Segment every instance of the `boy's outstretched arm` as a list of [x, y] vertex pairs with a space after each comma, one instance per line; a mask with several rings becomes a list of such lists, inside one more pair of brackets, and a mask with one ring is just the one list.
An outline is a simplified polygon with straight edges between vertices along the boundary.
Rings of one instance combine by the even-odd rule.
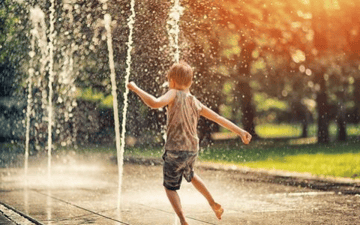
[[200, 113], [203, 116], [208, 119], [213, 121], [226, 128], [239, 135], [244, 143], [248, 145], [252, 138], [251, 134], [244, 130], [240, 128], [233, 123], [227, 119], [219, 115], [212, 110], [207, 107], [203, 105], [202, 109]]
[[171, 89], [161, 97], [157, 98], [138, 87], [134, 82], [130, 82], [127, 86], [129, 89], [130, 90], [136, 93], [142, 100], [146, 105], [153, 109], [161, 108], [171, 103], [174, 99], [176, 95], [176, 90], [172, 89]]

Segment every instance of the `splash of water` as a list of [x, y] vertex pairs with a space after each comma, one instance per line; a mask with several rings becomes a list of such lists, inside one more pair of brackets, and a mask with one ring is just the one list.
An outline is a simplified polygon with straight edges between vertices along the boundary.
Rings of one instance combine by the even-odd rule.
[[131, 67], [131, 58], [132, 44], [133, 42], [132, 37], [133, 31], [133, 27], [135, 20], [135, 0], [131, 0], [131, 14], [128, 20], [129, 34], [129, 36], [127, 44], [127, 57], [126, 64], [127, 64], [125, 80], [125, 89], [124, 95], [123, 110], [122, 116], [123, 120], [122, 119], [121, 141], [120, 152], [118, 152], [119, 177], [118, 205], [118, 209], [120, 207], [121, 199], [121, 189], [122, 183], [123, 169], [123, 157], [125, 145], [126, 117], [127, 113], [128, 101], [128, 94], [129, 90], [126, 86], [129, 82]]
[[[74, 64], [74, 58], [73, 53], [77, 50], [78, 46], [72, 41], [70, 48], [66, 54], [67, 56], [68, 62], [67, 67], [68, 67], [67, 71], [70, 76], [68, 76], [70, 80], [70, 84], [71, 84], [69, 92], [71, 93], [68, 95], [73, 97], [67, 103], [66, 108], [70, 111], [66, 112], [67, 119], [72, 119], [72, 125], [73, 127], [72, 132], [73, 133], [69, 132], [70, 139], [68, 144], [73, 144], [77, 149], [76, 141], [77, 143], [77, 131], [78, 129], [76, 121], [75, 123], [74, 112], [73, 108], [77, 107], [77, 102], [75, 97], [76, 95], [75, 77]], [[69, 24], [70, 24], [74, 27], [70, 28], [74, 31], [75, 26], [74, 28], [75, 22], [74, 24], [73, 7], [72, 0], [65, 0], [63, 6], [64, 11], [68, 11], [67, 16], [69, 20]], [[66, 65], [64, 61], [64, 65], [66, 68]]]
[[172, 53], [175, 62], [179, 62], [180, 55], [179, 42], [179, 30], [180, 32], [179, 23], [180, 17], [183, 13], [184, 8], [181, 6], [179, 0], [175, 0], [173, 6], [170, 10], [169, 16], [169, 20], [167, 22], [168, 26], [167, 26], [169, 41], [170, 48], [172, 49]]
[[55, 21], [54, 20], [55, 6], [54, 0], [51, 0], [50, 11], [50, 22], [49, 41], [50, 39], [49, 46], [49, 84], [48, 113], [48, 178], [50, 181], [51, 173], [51, 164], [52, 142], [52, 128], [53, 108], [52, 103], [53, 93], [53, 89], [52, 85], [54, 80], [54, 73], [53, 69], [54, 63], [53, 59], [54, 55], [54, 25]]
[[49, 223], [47, 224], [51, 225], [52, 223], [52, 215], [53, 201], [51, 197], [51, 189], [49, 189], [47, 190], [46, 203], [46, 208], [47, 220]]
[[[30, 138], [30, 115], [36, 115], [35, 107], [36, 101], [36, 96], [32, 96], [33, 94], [33, 87], [41, 89], [41, 79], [39, 79], [37, 83], [34, 75], [38, 74], [35, 71], [36, 65], [34, 65], [35, 59], [35, 48], [39, 46], [41, 58], [40, 61], [41, 62], [39, 70], [41, 76], [45, 77], [45, 72], [46, 66], [48, 62], [48, 45], [46, 35], [45, 13], [37, 6], [33, 7], [35, 8], [30, 8], [30, 19], [32, 23], [33, 28], [30, 33], [31, 35], [31, 51], [29, 52], [30, 60], [29, 64], [28, 93], [28, 101], [26, 115], [26, 135], [24, 167], [25, 177], [27, 177], [28, 171], [29, 144]], [[43, 102], [41, 100], [42, 108], [45, 108], [46, 99], [44, 100], [46, 90], [42, 91]], [[35, 138], [35, 148], [39, 149], [38, 148], [38, 140], [39, 139]], [[35, 129], [35, 137], [37, 137], [37, 129]], [[36, 125], [39, 123], [35, 123], [35, 127]]]
[[[114, 115], [115, 129], [116, 145], [118, 160], [119, 173], [122, 173], [122, 165], [120, 165], [119, 156], [121, 154], [120, 143], [120, 128], [118, 107], [117, 94], [116, 90], [117, 90], [115, 70], [113, 52], [112, 42], [111, 25], [111, 17], [109, 14], [105, 14], [104, 17], [105, 28], [107, 32], [107, 43], [109, 55], [109, 63], [112, 88], [113, 103]], [[121, 189], [121, 185], [119, 180], [119, 189]], [[118, 207], [120, 207], [120, 204], [118, 204]]]
[[[29, 54], [31, 58], [30, 63], [35, 63], [32, 67], [30, 64], [30, 68], [29, 72], [32, 72], [33, 78], [32, 88], [40, 91], [42, 100], [40, 100], [41, 106], [40, 110], [46, 109], [46, 102], [47, 92], [46, 87], [42, 85], [45, 84], [44, 79], [46, 76], [46, 67], [48, 64], [48, 52], [47, 30], [45, 20], [45, 13], [38, 6], [34, 6], [36, 7], [30, 8], [30, 21], [31, 19], [33, 29], [31, 30], [32, 44], [32, 50]], [[29, 108], [30, 111], [27, 111], [27, 116], [33, 115], [35, 120], [34, 126], [35, 126], [34, 134], [35, 140], [35, 147], [38, 151], [40, 148], [39, 141], [39, 137], [44, 134], [47, 130], [42, 130], [42, 122], [36, 121], [36, 118], [42, 117], [41, 115], [46, 114], [42, 112], [39, 112], [39, 108], [36, 107], [37, 103], [37, 98], [36, 93], [33, 93], [32, 100], [32, 108]], [[39, 54], [41, 57], [40, 59], [36, 59], [35, 50], [38, 47], [40, 51]], [[40, 62], [39, 70], [35, 72], [35, 68], [37, 68], [36, 61]], [[30, 134], [30, 126], [27, 130], [28, 134]], [[27, 161], [27, 156], [25, 156], [25, 161]], [[27, 151], [28, 148], [26, 147], [25, 151]], [[28, 116], [28, 122], [30, 119]], [[28, 91], [31, 93], [31, 90]], [[27, 167], [27, 165], [24, 166]]]
[[28, 172], [28, 164], [29, 150], [30, 130], [30, 117], [32, 105], [32, 81], [34, 74], [33, 63], [33, 59], [35, 55], [35, 40], [36, 30], [32, 29], [34, 30], [31, 30], [31, 38], [32, 36], [31, 43], [31, 50], [29, 53], [30, 58], [29, 67], [28, 88], [27, 104], [26, 117], [26, 134], [25, 151], [24, 166], [25, 180], [26, 180]]
[[[179, 42], [179, 31], [180, 33], [179, 23], [180, 17], [183, 13], [184, 8], [181, 6], [179, 0], [175, 0], [173, 6], [170, 10], [169, 16], [169, 20], [167, 22], [167, 26], [169, 42], [170, 48], [171, 48], [174, 62], [179, 62], [180, 55]], [[165, 127], [162, 127], [163, 139], [166, 141], [167, 136], [166, 135]], [[177, 216], [175, 213], [175, 220], [174, 224], [177, 225]]]
[[[183, 13], [184, 8], [181, 6], [179, 0], [175, 0], [173, 6], [170, 10], [169, 14], [169, 18], [167, 22], [167, 29], [169, 42], [169, 46], [172, 57], [174, 62], [178, 63], [180, 58], [179, 36], [180, 29], [179, 27], [179, 23], [180, 17]], [[161, 125], [161, 133], [165, 143], [167, 138], [166, 133], [166, 125]], [[164, 82], [162, 86], [164, 88], [169, 86], [168, 82]]]
[[[76, 130], [76, 123], [73, 115], [74, 109], [77, 105], [76, 100], [76, 90], [74, 69], [73, 62], [74, 44], [71, 40], [67, 40], [72, 44], [65, 48], [61, 48], [61, 54], [63, 57], [62, 69], [58, 76], [58, 81], [59, 89], [57, 102], [58, 106], [57, 116], [58, 114], [57, 122], [58, 126], [57, 133], [58, 133], [61, 146], [71, 145], [76, 143], [76, 133], [73, 132]], [[72, 123], [72, 130], [66, 128], [66, 123]]]

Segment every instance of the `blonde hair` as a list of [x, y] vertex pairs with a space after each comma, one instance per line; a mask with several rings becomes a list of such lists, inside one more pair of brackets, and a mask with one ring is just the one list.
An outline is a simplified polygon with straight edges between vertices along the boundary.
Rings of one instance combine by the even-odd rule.
[[189, 85], [193, 78], [193, 71], [192, 69], [186, 62], [182, 61], [179, 63], [177, 63], [173, 64], [167, 74], [168, 79], [172, 79], [179, 85], [184, 86]]

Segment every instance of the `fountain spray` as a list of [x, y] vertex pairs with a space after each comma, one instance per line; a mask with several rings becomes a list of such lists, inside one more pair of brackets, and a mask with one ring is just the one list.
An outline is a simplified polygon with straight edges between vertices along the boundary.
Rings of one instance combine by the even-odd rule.
[[183, 13], [184, 8], [181, 6], [179, 0], [175, 0], [174, 2], [174, 6], [170, 9], [168, 24], [167, 28], [169, 37], [169, 45], [173, 52], [174, 62], [179, 62], [180, 55], [179, 44], [179, 30], [180, 32], [179, 23], [180, 17]]
[[[180, 17], [183, 13], [184, 8], [181, 6], [179, 0], [175, 0], [173, 6], [170, 10], [169, 14], [169, 18], [167, 22], [167, 28], [169, 44], [170, 53], [173, 57], [173, 61], [177, 63], [179, 62], [180, 57], [179, 36], [180, 29], [179, 27], [179, 23]], [[165, 125], [161, 125], [161, 133], [165, 143], [167, 138], [166, 134], [166, 130]], [[165, 82], [162, 86], [163, 87], [167, 87], [169, 82]]]
[[[118, 105], [117, 94], [116, 90], [117, 90], [115, 70], [113, 52], [112, 42], [111, 25], [111, 17], [109, 14], [105, 14], [104, 17], [105, 28], [107, 32], [107, 43], [109, 55], [109, 61], [110, 73], [112, 88], [113, 103], [114, 115], [115, 129], [116, 145], [118, 160], [119, 173], [123, 171], [122, 170], [119, 159], [122, 157], [119, 157], [121, 153], [120, 146], [120, 132]], [[121, 189], [120, 178], [119, 179], [119, 190]], [[118, 204], [118, 207], [120, 207], [120, 204]], [[120, 190], [119, 192], [119, 197], [120, 195]]]
[[52, 140], [52, 128], [53, 108], [52, 103], [53, 93], [53, 89], [52, 84], [54, 80], [54, 73], [53, 68], [54, 60], [53, 62], [54, 52], [54, 22], [55, 24], [54, 18], [55, 8], [54, 3], [55, 5], [54, 0], [51, 0], [50, 13], [50, 26], [49, 41], [50, 39], [49, 46], [49, 94], [48, 103], [49, 101], [48, 110], [48, 178], [50, 181], [51, 175], [51, 162]]
[[[125, 145], [126, 118], [127, 112], [128, 102], [128, 93], [129, 91], [126, 86], [129, 82], [130, 73], [131, 69], [131, 53], [133, 40], [132, 39], [134, 19], [135, 17], [135, 0], [131, 0], [131, 14], [128, 21], [129, 33], [129, 38], [127, 44], [127, 58], [126, 62], [127, 66], [125, 80], [125, 88], [124, 97], [122, 117], [123, 118], [122, 123], [121, 137], [120, 138], [118, 111], [117, 93], [116, 92], [117, 88], [116, 83], [116, 78], [113, 53], [112, 41], [111, 28], [111, 17], [109, 14], [105, 14], [104, 17], [105, 28], [107, 32], [107, 42], [109, 54], [109, 60], [110, 72], [112, 88], [113, 104], [114, 112], [115, 132], [116, 140], [117, 158], [119, 174], [118, 191], [118, 204], [117, 206], [120, 210], [121, 198], [121, 193], [123, 170], [123, 157]], [[104, 8], [107, 9], [106, 0], [104, 3]]]
[[122, 115], [123, 121], [122, 119], [121, 141], [120, 154], [118, 154], [119, 176], [118, 208], [120, 208], [121, 196], [122, 177], [123, 175], [123, 157], [125, 145], [126, 117], [127, 113], [128, 101], [128, 95], [129, 89], [126, 87], [129, 82], [130, 73], [131, 69], [131, 58], [132, 44], [133, 42], [132, 37], [133, 31], [133, 27], [135, 20], [135, 0], [131, 0], [131, 14], [128, 20], [129, 34], [129, 38], [127, 44], [127, 57], [126, 64], [127, 64], [125, 80], [125, 87], [123, 107], [123, 111]]
[[[178, 63], [179, 61], [180, 56], [179, 43], [179, 30], [180, 32], [179, 25], [179, 21], [184, 9], [180, 4], [179, 0], [175, 0], [174, 2], [174, 6], [170, 9], [169, 18], [167, 22], [168, 26], [167, 26], [169, 42], [170, 49], [172, 50], [173, 58], [174, 62]], [[166, 132], [164, 128], [161, 128], [164, 130], [162, 131], [164, 140], [166, 141]], [[175, 220], [174, 224], [177, 225], [177, 216], [175, 213]]]
[[28, 96], [27, 100], [26, 121], [26, 134], [25, 151], [24, 168], [25, 178], [27, 181], [28, 167], [29, 148], [30, 132], [30, 118], [32, 102], [32, 81], [34, 73], [33, 64], [33, 59], [35, 55], [35, 36], [36, 30], [32, 28], [31, 33], [31, 38], [32, 36], [31, 43], [31, 50], [29, 53], [30, 58], [29, 67], [28, 73], [29, 71], [28, 84]]

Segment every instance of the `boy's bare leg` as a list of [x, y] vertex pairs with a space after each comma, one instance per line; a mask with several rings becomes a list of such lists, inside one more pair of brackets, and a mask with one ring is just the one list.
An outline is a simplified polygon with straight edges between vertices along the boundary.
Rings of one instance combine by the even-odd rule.
[[224, 211], [220, 204], [216, 203], [208, 190], [205, 185], [201, 178], [195, 174], [191, 182], [198, 191], [206, 198], [214, 212], [215, 212], [216, 216], [220, 221], [221, 219], [221, 217]]
[[188, 225], [188, 224], [184, 215], [181, 205], [180, 199], [178, 193], [175, 191], [170, 190], [166, 188], [165, 189], [166, 193], [169, 200], [174, 210], [178, 216], [180, 220], [181, 224], [182, 225]]

